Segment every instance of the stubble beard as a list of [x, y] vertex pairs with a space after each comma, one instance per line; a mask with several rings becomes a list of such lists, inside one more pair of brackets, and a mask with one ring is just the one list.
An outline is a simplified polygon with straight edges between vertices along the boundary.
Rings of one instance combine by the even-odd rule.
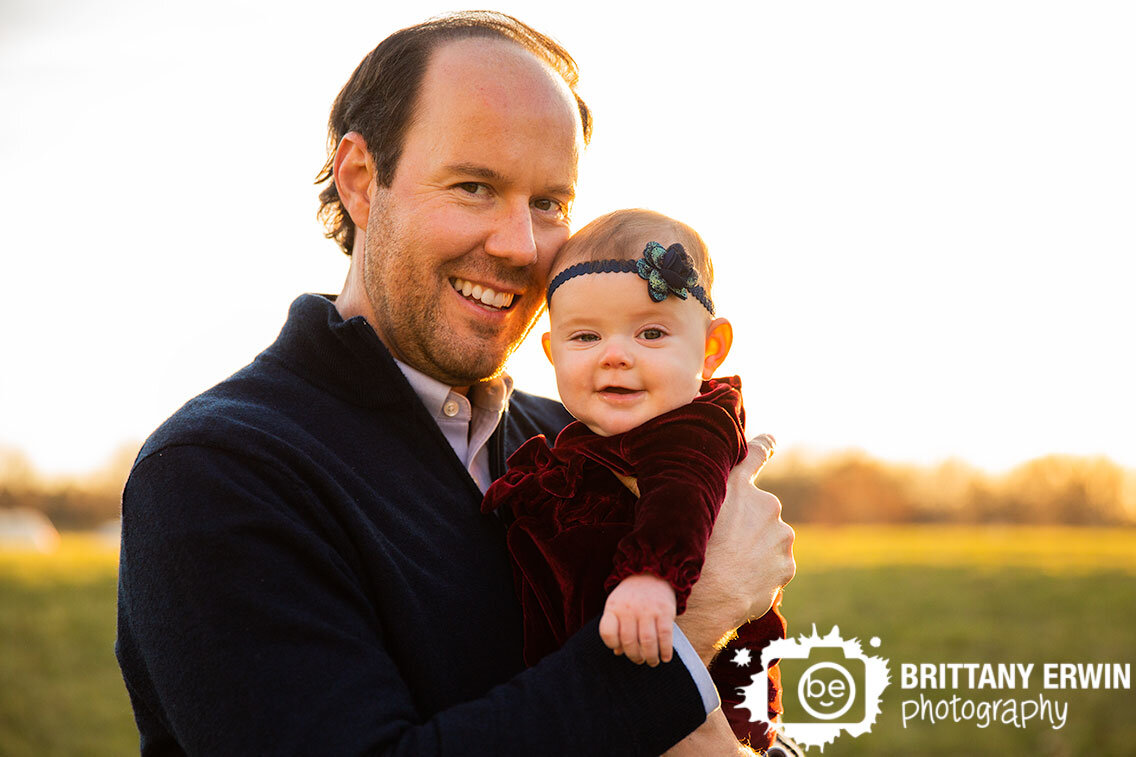
[[[541, 312], [531, 272], [494, 264], [478, 266], [486, 279], [501, 281], [525, 291], [524, 298], [513, 306], [532, 310], [524, 315], [524, 326], [516, 336], [501, 344], [500, 331], [488, 324], [475, 324], [470, 341], [463, 341], [446, 322], [442, 304], [450, 284], [434, 270], [420, 271], [415, 260], [413, 237], [398, 225], [380, 205], [371, 214], [368, 223], [363, 281], [366, 294], [378, 323], [372, 325], [386, 346], [398, 360], [450, 386], [468, 386], [497, 377], [502, 373], [507, 360], [530, 332]], [[512, 313], [511, 323], [520, 322], [522, 313]], [[463, 270], [469, 276], [477, 273]]]

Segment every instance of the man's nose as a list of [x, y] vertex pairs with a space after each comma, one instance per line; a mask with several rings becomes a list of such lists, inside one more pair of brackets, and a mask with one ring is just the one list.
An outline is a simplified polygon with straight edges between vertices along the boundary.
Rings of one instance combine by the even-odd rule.
[[608, 369], [624, 369], [631, 368], [634, 364], [634, 359], [630, 350], [628, 350], [622, 339], [609, 339], [601, 355], [601, 367]]
[[529, 266], [537, 261], [537, 247], [534, 234], [532, 213], [527, 201], [522, 202], [518, 200], [502, 208], [492, 230], [485, 243], [485, 250], [489, 255], [503, 259], [518, 267]]

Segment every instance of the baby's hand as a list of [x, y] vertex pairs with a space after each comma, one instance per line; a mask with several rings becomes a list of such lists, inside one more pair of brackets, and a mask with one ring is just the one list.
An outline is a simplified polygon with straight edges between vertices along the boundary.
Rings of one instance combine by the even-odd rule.
[[644, 573], [630, 576], [622, 580], [608, 597], [598, 630], [605, 644], [617, 654], [624, 654], [635, 663], [646, 663], [652, 667], [672, 659], [673, 645], [673, 624], [676, 613], [675, 593], [670, 584], [654, 575]]

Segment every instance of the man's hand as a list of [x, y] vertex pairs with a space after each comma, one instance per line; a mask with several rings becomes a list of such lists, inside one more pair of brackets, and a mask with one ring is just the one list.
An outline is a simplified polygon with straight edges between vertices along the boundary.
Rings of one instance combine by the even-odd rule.
[[605, 644], [617, 654], [624, 654], [636, 664], [645, 662], [652, 667], [671, 660], [673, 651], [673, 624], [676, 613], [675, 592], [669, 583], [656, 576], [644, 573], [627, 577], [620, 582], [608, 597], [598, 630]]
[[709, 664], [717, 650], [717, 642], [746, 621], [761, 616], [770, 608], [778, 590], [790, 581], [796, 572], [791, 548], [795, 535], [792, 528], [781, 520], [781, 505], [776, 497], [755, 487], [753, 481], [772, 453], [775, 443], [771, 436], [763, 434], [750, 441], [748, 456], [733, 469], [728, 481], [726, 497], [712, 531], [703, 568], [687, 602], [687, 611], [678, 619], [684, 633], [705, 663]]

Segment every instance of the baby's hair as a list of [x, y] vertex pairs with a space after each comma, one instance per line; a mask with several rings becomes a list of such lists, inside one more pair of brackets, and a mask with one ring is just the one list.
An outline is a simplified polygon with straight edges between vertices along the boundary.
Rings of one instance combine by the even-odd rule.
[[622, 209], [600, 216], [579, 230], [562, 246], [553, 263], [551, 277], [575, 263], [612, 259], [617, 260], [632, 260], [641, 257], [648, 242], [655, 241], [665, 248], [676, 242], [681, 243], [690, 257], [699, 282], [709, 297], [713, 279], [713, 267], [705, 242], [693, 228], [681, 222], [659, 213], [643, 209]]

